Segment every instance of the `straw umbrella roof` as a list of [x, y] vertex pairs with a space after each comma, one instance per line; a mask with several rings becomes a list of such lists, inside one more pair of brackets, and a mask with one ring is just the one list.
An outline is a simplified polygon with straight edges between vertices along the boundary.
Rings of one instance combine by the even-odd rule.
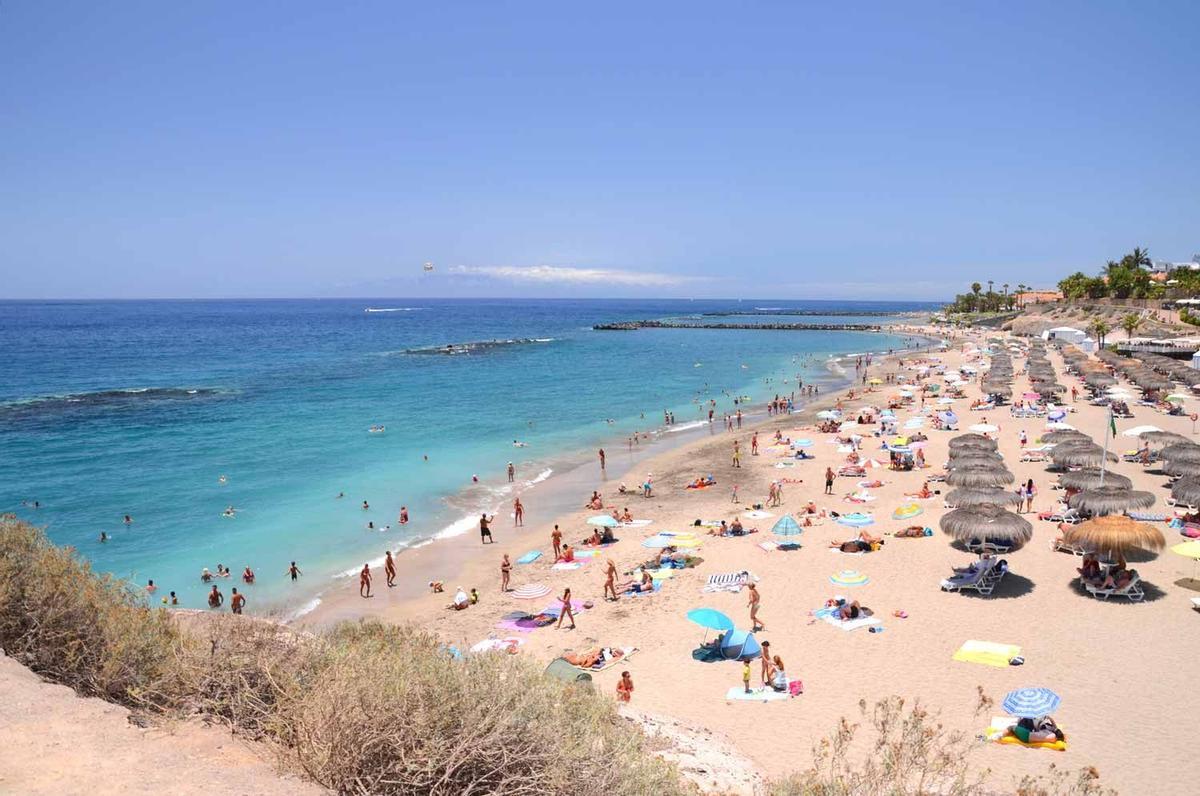
[[995, 450], [998, 446], [994, 439], [975, 433], [966, 433], [955, 437], [949, 441], [949, 448], [952, 450], [963, 447], [981, 447], [991, 450]]
[[1098, 516], [1121, 513], [1130, 509], [1144, 509], [1154, 504], [1156, 498], [1149, 492], [1131, 490], [1127, 488], [1106, 483], [1104, 486], [1095, 486], [1071, 496], [1067, 501], [1070, 506], [1082, 511], [1086, 511]]
[[1056, 430], [1042, 434], [1040, 439], [1044, 442], [1058, 444], [1077, 440], [1091, 442], [1091, 437], [1080, 431], [1067, 429]]
[[1000, 506], [986, 504], [965, 508], [958, 508], [946, 513], [940, 520], [939, 525], [942, 531], [961, 541], [984, 538], [1011, 542], [1015, 544], [1023, 544], [1031, 539], [1033, 531], [1032, 526], [1025, 518]]
[[1200, 462], [1200, 446], [1190, 442], [1177, 442], [1168, 445], [1160, 451], [1160, 457], [1173, 462], [1185, 461], [1192, 462]]
[[1069, 528], [1064, 532], [1064, 539], [1068, 542], [1123, 561], [1129, 551], [1135, 549], [1144, 549], [1152, 551], [1160, 551], [1165, 545], [1165, 540], [1161, 530], [1151, 525], [1136, 521], [1124, 515], [1114, 514], [1098, 517]]
[[951, 486], [976, 488], [985, 487], [999, 487], [1013, 482], [1015, 478], [1011, 472], [1006, 469], [976, 468], [963, 468], [950, 471], [946, 478], [946, 482]]
[[1104, 463], [1105, 454], [1103, 448], [1093, 443], [1089, 446], [1068, 446], [1057, 445], [1050, 452], [1051, 458], [1056, 465], [1068, 467], [1097, 467]]
[[1195, 506], [1200, 505], [1200, 477], [1190, 476], [1191, 477], [1182, 478], [1174, 483], [1171, 488], [1171, 497], [1175, 500], [1191, 506]]
[[[1080, 470], [1070, 471], [1062, 474], [1059, 479], [1061, 485], [1068, 488], [1087, 490], [1097, 487], [1101, 484], [1101, 470], [1093, 468]], [[1132, 482], [1128, 477], [1116, 473], [1106, 472], [1103, 476], [1103, 482], [1105, 486], [1113, 486], [1128, 489], [1132, 488]]]
[[950, 507], [961, 508], [977, 506], [985, 504], [1000, 505], [1016, 505], [1021, 503], [1021, 497], [1017, 492], [999, 488], [974, 488], [962, 487], [950, 491], [945, 497], [945, 501]]
[[1169, 445], [1177, 443], [1189, 442], [1188, 438], [1180, 434], [1173, 432], [1160, 430], [1144, 432], [1138, 436], [1142, 440], [1154, 444], [1164, 444]]
[[980, 449], [959, 449], [959, 451], [951, 453], [948, 462], [948, 469], [979, 468], [1007, 469], [1003, 460], [993, 453], [984, 451]]
[[1177, 460], [1175, 461], [1167, 461], [1161, 465], [1161, 470], [1165, 473], [1172, 476], [1181, 476], [1185, 477], [1194, 476], [1200, 476], [1200, 462]]

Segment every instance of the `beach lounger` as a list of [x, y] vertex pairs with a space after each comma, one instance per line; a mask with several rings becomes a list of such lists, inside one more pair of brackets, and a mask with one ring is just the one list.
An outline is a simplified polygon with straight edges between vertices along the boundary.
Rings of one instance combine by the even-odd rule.
[[1050, 521], [1062, 524], [1064, 523], [1072, 525], [1081, 522], [1082, 518], [1077, 510], [1073, 508], [1069, 508], [1065, 510], [1058, 510], [1052, 511], [1046, 519]]
[[1048, 457], [1046, 452], [1040, 450], [1026, 449], [1022, 454], [1019, 461], [1028, 463], [1035, 462], [1045, 462]]
[[991, 595], [995, 587], [1002, 579], [1007, 570], [1007, 564], [1004, 560], [990, 558], [981, 560], [975, 568], [971, 571], [956, 574], [941, 582], [942, 591], [974, 591], [986, 596]]
[[1130, 583], [1121, 589], [1111, 588], [1103, 589], [1085, 582], [1084, 586], [1093, 597], [1105, 600], [1113, 596], [1125, 597], [1134, 602], [1141, 601], [1145, 596], [1144, 591], [1140, 584], [1140, 577], [1135, 574]]
[[1167, 515], [1148, 512], [1136, 511], [1126, 511], [1127, 515], [1132, 519], [1143, 522], [1164, 522], [1168, 520]]
[[990, 554], [1006, 554], [1012, 552], [1012, 545], [1009, 543], [1004, 543], [987, 540], [974, 539], [965, 544], [966, 549], [971, 552], [981, 555]]
[[1193, 609], [1200, 611], [1200, 597], [1194, 597], [1190, 599]]
[[1069, 543], [1060, 539], [1055, 539], [1051, 547], [1052, 551], [1057, 552], [1066, 552], [1081, 557], [1092, 552], [1081, 546]]
[[1177, 501], [1174, 498], [1168, 497], [1165, 502], [1174, 508], [1187, 514], [1195, 514], [1199, 509], [1195, 506]]

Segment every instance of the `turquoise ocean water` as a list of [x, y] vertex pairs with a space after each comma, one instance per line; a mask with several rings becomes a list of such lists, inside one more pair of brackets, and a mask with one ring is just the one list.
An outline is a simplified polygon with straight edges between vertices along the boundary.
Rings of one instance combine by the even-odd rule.
[[[662, 329], [616, 332], [591, 331], [593, 323], [645, 318], [666, 318], [761, 306], [871, 312], [867, 317], [784, 316], [749, 320], [804, 322], [894, 322], [897, 311], [930, 309], [919, 304], [596, 300], [372, 300], [0, 302], [0, 345], [7, 375], [0, 385], [0, 509], [45, 526], [56, 543], [75, 545], [100, 569], [178, 592], [184, 606], [203, 606], [200, 567], [251, 565], [259, 575], [253, 602], [294, 611], [337, 577], [381, 553], [472, 530], [479, 511], [508, 506], [504, 465], [513, 460], [520, 482], [552, 483], [554, 473], [594, 458], [597, 445], [608, 447], [614, 468], [630, 432], [661, 428], [663, 410], [674, 410], [679, 429], [700, 419], [699, 400], [718, 399], [718, 412], [732, 410], [731, 395], [750, 395], [757, 403], [793, 389], [795, 376], [832, 386], [839, 378], [826, 362], [833, 355], [904, 347], [909, 341], [897, 335], [856, 332]], [[305, 571], [302, 591], [286, 590], [282, 572], [294, 558]], [[442, 354], [443, 345], [511, 341], [473, 346]], [[403, 527], [396, 522], [400, 505], [407, 505], [411, 521]], [[230, 504], [238, 509], [235, 519], [222, 516]], [[391, 531], [367, 531], [368, 520]]]

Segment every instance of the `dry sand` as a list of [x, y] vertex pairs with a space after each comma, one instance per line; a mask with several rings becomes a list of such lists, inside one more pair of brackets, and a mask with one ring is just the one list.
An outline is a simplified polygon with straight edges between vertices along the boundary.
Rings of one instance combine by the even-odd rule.
[[0, 794], [44, 794], [129, 794], [197, 796], [216, 793], [232, 796], [314, 796], [328, 792], [311, 783], [280, 775], [266, 756], [268, 749], [233, 737], [227, 728], [192, 722], [143, 729], [130, 721], [130, 711], [99, 699], [79, 697], [68, 687], [47, 683], [11, 659], [0, 655]]
[[[869, 506], [878, 521], [868, 530], [880, 535], [917, 522], [934, 528], [934, 537], [887, 540], [882, 550], [857, 557], [829, 551], [828, 542], [852, 537], [856, 531], [833, 523], [806, 530], [800, 552], [764, 552], [757, 543], [770, 538], [772, 519], [742, 521], [762, 532], [739, 538], [704, 538], [699, 568], [681, 571], [652, 596], [602, 601], [604, 559], [611, 557], [623, 573], [654, 553], [639, 543], [657, 530], [690, 531], [693, 519], [731, 519], [748, 502], [764, 502], [769, 481], [783, 476], [805, 480], [786, 487], [782, 511], [797, 511], [811, 498], [826, 510], [856, 511], [840, 496], [857, 489], [853, 480], [838, 478], [834, 497], [822, 497], [824, 469], [845, 457], [795, 415], [758, 423], [762, 456], [749, 456], [751, 427], [730, 434], [715, 428], [712, 437], [664, 454], [623, 477], [627, 484], [639, 483], [647, 469], [655, 474], [654, 498], [616, 497], [617, 477], [596, 472], [595, 487], [614, 505], [654, 521], [648, 528], [619, 528], [620, 542], [578, 571], [552, 571], [549, 538], [552, 521], [560, 524], [568, 541], [579, 541], [588, 531], [586, 509], [516, 530], [497, 521], [495, 546], [483, 546], [473, 534], [446, 541], [458, 551], [451, 565], [428, 548], [399, 558], [401, 587], [388, 593], [378, 572], [376, 600], [360, 600], [354, 582], [338, 589], [304, 624], [318, 625], [351, 615], [417, 622], [464, 650], [483, 638], [516, 635], [526, 640], [520, 653], [546, 663], [563, 652], [601, 645], [639, 647], [636, 657], [595, 676], [598, 690], [611, 694], [622, 669], [629, 669], [635, 681], [634, 707], [711, 733], [754, 762], [766, 777], [806, 767], [813, 741], [832, 731], [840, 717], [857, 717], [859, 704], [899, 694], [937, 711], [947, 728], [976, 736], [984, 729], [1007, 691], [1024, 686], [1046, 686], [1063, 696], [1057, 718], [1068, 734], [1069, 750], [1062, 753], [978, 742], [973, 752], [975, 764], [991, 769], [995, 786], [1004, 790], [1021, 774], [1043, 773], [1051, 763], [1070, 770], [1095, 765], [1105, 785], [1127, 793], [1194, 793], [1200, 767], [1190, 749], [1191, 726], [1200, 704], [1187, 672], [1200, 650], [1191, 607], [1193, 562], [1168, 552], [1133, 563], [1148, 586], [1145, 603], [1100, 602], [1078, 591], [1074, 579], [1078, 558], [1049, 550], [1056, 528], [1033, 517], [1036, 537], [1025, 549], [1007, 556], [1012, 570], [991, 598], [944, 593], [938, 582], [971, 559], [938, 530], [942, 499], [923, 501], [924, 513], [914, 521], [892, 521], [891, 512], [922, 484], [923, 473], [872, 472], [886, 482]], [[727, 689], [740, 683], [740, 664], [695, 662], [691, 655], [704, 633], [684, 617], [689, 609], [707, 605], [729, 614], [741, 628], [749, 626], [746, 594], [702, 594], [708, 575], [745, 569], [758, 576], [765, 630], [758, 632], [804, 684], [804, 695], [781, 703], [726, 702]], [[495, 625], [507, 611], [542, 609], [553, 597], [523, 602], [499, 591], [499, 555], [515, 558], [535, 547], [545, 554], [535, 564], [514, 566], [513, 587], [537, 581], [596, 605], [578, 615], [576, 631], [549, 627], [515, 635]], [[1044, 419], [1014, 419], [1006, 407], [986, 417], [999, 426], [1000, 449], [1019, 482], [1032, 477], [1039, 490], [1034, 511], [1053, 507], [1057, 494], [1045, 464], [1019, 462], [1018, 430], [1025, 429], [1032, 443], [1044, 429]], [[841, 631], [809, 616], [834, 594], [850, 595], [876, 610], [886, 632]], [[952, 661], [954, 650], [970, 638], [1021, 645], [1026, 665], [998, 668]], [[410, 596], [432, 577], [481, 590], [482, 603], [462, 613], [445, 610], [451, 594]], [[811, 437], [816, 460], [776, 469], [782, 455], [768, 444], [777, 428], [793, 438]], [[1146, 423], [1191, 436], [1192, 421], [1140, 407], [1118, 429]], [[1081, 402], [1073, 405], [1069, 423], [1102, 441], [1107, 413]], [[1166, 512], [1164, 477], [1123, 462], [1113, 468], [1160, 497], [1155, 510]], [[930, 430], [926, 457], [935, 472], [945, 460], [951, 433]], [[830, 575], [841, 569], [861, 570], [871, 583], [853, 589], [831, 585]], [[956, 407], [964, 428], [985, 418], [966, 408], [979, 390], [973, 383]], [[716, 475], [718, 486], [697, 493], [683, 487], [703, 472]], [[845, 406], [880, 402], [897, 389], [886, 386]], [[743, 469], [733, 470], [729, 461], [734, 438], [741, 442]], [[951, 368], [963, 361], [960, 346], [938, 356]], [[979, 688], [997, 704], [978, 716]], [[730, 504], [730, 487], [738, 483], [741, 504]], [[1119, 437], [1113, 449], [1132, 448], [1135, 441]], [[1019, 395], [1029, 383], [1017, 375], [1013, 391]], [[881, 361], [871, 375], [897, 370]], [[869, 456], [880, 442], [869, 438], [863, 446]], [[1170, 545], [1180, 539], [1163, 525]], [[897, 411], [901, 422], [917, 409]]]

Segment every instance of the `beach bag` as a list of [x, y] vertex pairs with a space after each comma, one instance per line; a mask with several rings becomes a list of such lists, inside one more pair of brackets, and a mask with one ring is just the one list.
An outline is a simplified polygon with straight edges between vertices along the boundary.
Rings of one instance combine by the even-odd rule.
[[803, 685], [801, 680], [797, 679], [789, 681], [788, 688], [789, 694], [794, 697], [803, 694]]

